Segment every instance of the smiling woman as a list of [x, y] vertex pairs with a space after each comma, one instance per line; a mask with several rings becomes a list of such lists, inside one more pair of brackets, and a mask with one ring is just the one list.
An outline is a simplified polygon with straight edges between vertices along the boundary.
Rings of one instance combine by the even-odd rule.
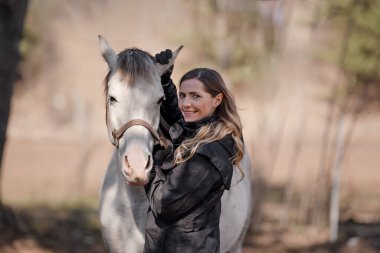
[[[226, 135], [230, 135], [234, 140], [237, 149], [237, 153], [232, 160], [235, 165], [241, 160], [244, 153], [244, 149], [242, 141], [242, 128], [239, 116], [236, 107], [234, 98], [226, 86], [222, 77], [217, 71], [207, 68], [196, 68], [186, 73], [180, 80], [180, 86], [178, 106], [182, 113], [184, 121], [188, 124], [190, 122], [195, 122], [212, 116], [218, 118], [219, 122], [200, 128], [196, 136], [182, 143], [178, 150], [175, 161], [177, 163], [183, 159], [182, 154], [188, 153], [193, 154], [200, 145], [221, 139]], [[186, 100], [186, 93], [189, 98]]]
[[[188, 72], [181, 78], [177, 97], [176, 87], [170, 79], [171, 69], [161, 77], [166, 99], [161, 106], [161, 115], [171, 126], [167, 130], [170, 135], [175, 150], [169, 149], [159, 150], [154, 153], [154, 166], [151, 173], [150, 182], [146, 185], [146, 189], [150, 207], [148, 213], [146, 227], [144, 252], [220, 252], [220, 241], [219, 224], [221, 213], [221, 199], [224, 191], [230, 189], [234, 165], [238, 165], [244, 154], [244, 147], [242, 137], [242, 128], [233, 97], [227, 88], [220, 74], [214, 70], [206, 68], [197, 68]], [[168, 64], [172, 52], [166, 50], [156, 56], [157, 62], [164, 64]], [[228, 249], [228, 252], [239, 252], [240, 245], [233, 249]]]
[[214, 97], [209, 93], [205, 89], [203, 83], [197, 79], [193, 78], [193, 79], [184, 80], [181, 84], [181, 88], [179, 94], [179, 100], [178, 104], [181, 111], [186, 122], [193, 122], [211, 116], [214, 112], [217, 107], [221, 103], [223, 96], [222, 92], [218, 94]]

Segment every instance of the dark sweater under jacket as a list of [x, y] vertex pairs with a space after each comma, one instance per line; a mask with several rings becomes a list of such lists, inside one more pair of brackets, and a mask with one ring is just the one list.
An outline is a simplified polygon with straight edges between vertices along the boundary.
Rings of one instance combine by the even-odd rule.
[[[147, 217], [144, 253], [156, 253], [160, 252], [169, 253], [188, 253], [192, 252], [200, 253], [204, 252], [211, 253], [220, 251], [219, 222], [221, 211], [221, 197], [225, 189], [230, 189], [233, 168], [231, 158], [236, 154], [232, 137], [228, 135], [221, 140], [206, 144], [200, 146], [192, 158], [186, 162], [173, 166], [173, 151], [169, 148], [156, 154], [154, 167], [151, 181], [146, 187], [147, 195], [150, 206]], [[162, 107], [167, 107], [162, 117], [171, 125], [169, 133], [175, 149], [184, 139], [193, 137], [201, 126], [217, 121], [218, 117], [212, 116], [197, 122], [187, 123], [183, 122], [182, 118], [177, 106], [176, 86], [172, 83], [165, 88], [166, 100]]]

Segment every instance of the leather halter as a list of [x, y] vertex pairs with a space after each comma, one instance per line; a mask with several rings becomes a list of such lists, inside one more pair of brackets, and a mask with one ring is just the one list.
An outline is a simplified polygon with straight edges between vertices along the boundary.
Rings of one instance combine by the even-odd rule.
[[[122, 137], [126, 130], [131, 127], [136, 125], [140, 125], [146, 128], [159, 143], [163, 148], [167, 148], [171, 144], [170, 140], [167, 139], [161, 134], [152, 127], [147, 121], [140, 119], [132, 119], [124, 124], [119, 130], [113, 130], [112, 133], [113, 140], [112, 144], [117, 148], [119, 147], [119, 141]], [[108, 128], [110, 128], [111, 127], [109, 121], [109, 102], [107, 99], [106, 104], [106, 123]]]
[[127, 129], [133, 126], [138, 125], [144, 126], [152, 135], [158, 141], [161, 146], [165, 148], [169, 145], [170, 145], [170, 141], [163, 136], [163, 135], [158, 133], [147, 121], [140, 119], [132, 119], [123, 125], [120, 129], [116, 131], [112, 131], [112, 135], [114, 139], [114, 145], [118, 148], [119, 141]]

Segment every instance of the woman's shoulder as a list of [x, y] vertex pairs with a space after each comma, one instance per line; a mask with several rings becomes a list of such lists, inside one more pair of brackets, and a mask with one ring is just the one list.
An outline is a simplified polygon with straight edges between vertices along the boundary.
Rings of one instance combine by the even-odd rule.
[[197, 151], [199, 153], [209, 153], [215, 156], [219, 156], [219, 154], [223, 155], [223, 157], [228, 158], [228, 159], [236, 154], [234, 141], [231, 135], [229, 134], [219, 140], [204, 144], [199, 147]]
[[233, 171], [233, 165], [231, 159], [236, 153], [234, 149], [234, 143], [233, 138], [229, 135], [228, 135], [219, 140], [202, 145], [197, 149], [196, 153], [202, 156], [207, 157], [211, 164], [221, 173], [226, 189], [229, 189], [232, 177]]

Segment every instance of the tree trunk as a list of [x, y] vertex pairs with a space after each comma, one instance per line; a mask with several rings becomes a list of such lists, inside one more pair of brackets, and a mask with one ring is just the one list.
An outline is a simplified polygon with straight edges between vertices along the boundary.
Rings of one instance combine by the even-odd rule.
[[337, 138], [337, 143], [338, 143], [337, 147], [334, 167], [332, 173], [333, 173], [332, 178], [332, 186], [330, 202], [330, 217], [329, 240], [331, 243], [335, 243], [337, 241], [338, 237], [339, 224], [340, 190], [341, 167], [344, 150], [345, 136], [346, 138], [344, 127], [344, 113], [341, 111], [338, 125]]
[[334, 124], [334, 114], [335, 110], [336, 102], [330, 99], [327, 106], [326, 116], [322, 138], [321, 151], [319, 160], [319, 164], [317, 174], [317, 181], [319, 186], [319, 190], [316, 190], [316, 194], [313, 213], [312, 223], [315, 227], [322, 228], [327, 222], [328, 208], [328, 204], [330, 188], [329, 172], [329, 168], [327, 168], [327, 157], [330, 152], [331, 148], [331, 144], [330, 144], [332, 128]]
[[20, 57], [18, 47], [22, 35], [24, 19], [27, 7], [27, 0], [0, 0], [0, 204], [2, 203], [1, 192], [1, 178], [2, 158], [3, 156], [6, 138], [6, 133], [10, 109], [13, 86], [17, 71], [17, 65]]

